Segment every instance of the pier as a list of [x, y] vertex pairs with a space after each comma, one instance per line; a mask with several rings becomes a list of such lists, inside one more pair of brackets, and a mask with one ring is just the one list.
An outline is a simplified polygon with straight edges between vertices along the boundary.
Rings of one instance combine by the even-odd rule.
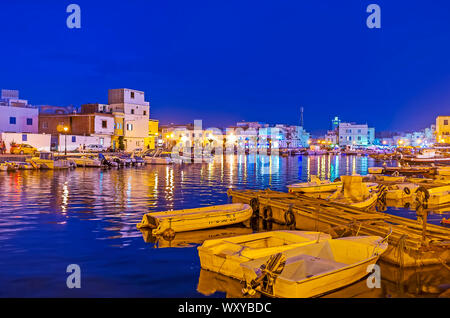
[[289, 225], [294, 229], [320, 231], [336, 237], [359, 235], [373, 235], [384, 237], [388, 235], [389, 249], [381, 256], [384, 261], [403, 267], [410, 267], [437, 264], [446, 265], [450, 260], [450, 229], [443, 227], [426, 223], [426, 212], [424, 213], [423, 222], [420, 222], [405, 218], [374, 211], [367, 211], [337, 203], [296, 193], [286, 193], [269, 190], [239, 190], [229, 189], [227, 193], [232, 199], [233, 204], [238, 202], [250, 204], [255, 214], [267, 221]]

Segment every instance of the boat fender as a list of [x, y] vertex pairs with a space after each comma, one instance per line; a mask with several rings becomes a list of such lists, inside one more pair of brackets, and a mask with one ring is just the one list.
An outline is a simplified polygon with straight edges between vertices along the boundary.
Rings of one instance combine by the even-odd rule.
[[286, 225], [290, 226], [295, 224], [295, 218], [294, 214], [292, 210], [292, 206], [290, 206], [286, 211], [284, 215], [285, 223]]
[[416, 201], [417, 201], [422, 204], [426, 204], [427, 203], [430, 196], [429, 192], [428, 191], [425, 187], [421, 186], [416, 190]]
[[266, 221], [271, 221], [273, 216], [273, 214], [271, 206], [265, 206], [263, 210], [263, 219]]
[[175, 237], [176, 233], [175, 232], [172, 228], [169, 228], [165, 230], [162, 235], [165, 240], [168, 241], [172, 241]]
[[250, 201], [250, 205], [253, 211], [253, 214], [257, 216], [259, 216], [259, 202], [258, 198], [252, 198]]
[[402, 190], [406, 193], [404, 194], [410, 195], [411, 192], [409, 188], [407, 187], [406, 187]]

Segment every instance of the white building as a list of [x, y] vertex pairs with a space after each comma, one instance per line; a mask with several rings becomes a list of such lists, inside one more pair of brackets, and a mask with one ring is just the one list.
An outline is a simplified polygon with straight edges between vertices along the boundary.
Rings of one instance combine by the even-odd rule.
[[126, 151], [131, 151], [137, 148], [143, 148], [145, 144], [145, 140], [148, 136], [149, 130], [149, 121], [150, 107], [149, 102], [145, 101], [145, 97], [144, 92], [130, 89], [110, 89], [108, 92], [108, 112], [119, 112], [124, 113], [124, 142]]
[[51, 135], [47, 134], [23, 133], [8, 133], [2, 132], [4, 133], [0, 133], [0, 139], [5, 142], [6, 152], [9, 153], [12, 143], [19, 144], [28, 144], [34, 147], [39, 151], [51, 151]]
[[2, 89], [0, 101], [0, 132], [33, 133], [38, 133], [38, 109], [28, 104], [27, 100], [19, 99], [19, 91], [15, 90], [6, 90]]
[[340, 123], [338, 128], [339, 146], [367, 146], [372, 145], [375, 139], [375, 128], [369, 128], [367, 124], [344, 123]]

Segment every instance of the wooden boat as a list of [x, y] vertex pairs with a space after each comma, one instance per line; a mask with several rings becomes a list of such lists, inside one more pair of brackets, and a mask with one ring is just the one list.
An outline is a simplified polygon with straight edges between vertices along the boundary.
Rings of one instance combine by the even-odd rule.
[[323, 180], [325, 181], [320, 180], [317, 176], [311, 175], [311, 182], [298, 183], [287, 186], [289, 192], [310, 193], [332, 192], [336, 191], [339, 187], [343, 185], [343, 181], [338, 181], [332, 182], [328, 180]]
[[144, 215], [141, 223], [137, 224], [137, 228], [152, 228], [152, 235], [158, 235], [166, 233], [170, 236], [170, 232], [181, 232], [197, 230], [217, 227], [240, 223], [249, 219], [253, 215], [253, 210], [249, 205], [240, 203], [229, 204], [190, 209], [174, 211], [169, 211], [149, 213]]
[[401, 200], [408, 199], [414, 197], [415, 193], [415, 192], [419, 187], [419, 185], [412, 183], [399, 183], [401, 184], [396, 184], [387, 186], [386, 199], [391, 200]]
[[69, 160], [60, 159], [54, 156], [53, 153], [49, 152], [40, 152], [38, 157], [32, 157], [31, 159], [27, 159], [26, 162], [28, 162], [39, 167], [41, 169], [67, 169], [71, 167], [72, 166]]
[[358, 208], [365, 209], [369, 208], [375, 204], [381, 192], [376, 189], [379, 186], [375, 183], [362, 183], [362, 176], [352, 175], [354, 176], [341, 176], [343, 183], [342, 187], [326, 198], [326, 200]]
[[209, 240], [205, 241], [198, 249], [201, 266], [204, 269], [242, 280], [244, 278], [242, 269], [240, 266], [241, 263], [297, 247], [312, 244], [317, 241], [321, 241], [331, 239], [330, 235], [318, 232], [304, 231], [283, 231], [274, 231], [257, 233], [221, 239]]
[[255, 289], [266, 295], [271, 297], [302, 298], [319, 296], [351, 284], [370, 274], [369, 266], [375, 264], [382, 253], [386, 251], [388, 244], [383, 242], [383, 238], [376, 236], [362, 236], [327, 240], [288, 250], [274, 255], [261, 257], [241, 264], [244, 274], [244, 278], [246, 285], [245, 292], [254, 293]]
[[441, 220], [441, 224], [446, 224], [450, 225], [450, 219], [446, 219], [445, 217]]
[[101, 167], [102, 165], [102, 163], [100, 159], [98, 158], [94, 158], [90, 156], [83, 156], [79, 157], [74, 157], [70, 159], [73, 160], [78, 167]]
[[368, 169], [368, 173], [371, 174], [382, 174], [384, 170], [384, 168], [382, 167], [369, 167]]
[[26, 162], [25, 162], [14, 162], [19, 170], [32, 170], [36, 168], [30, 163]]
[[450, 185], [441, 186], [432, 188], [419, 187], [415, 192], [417, 201], [422, 204], [431, 205], [439, 205], [444, 204], [450, 202]]
[[170, 152], [163, 152], [159, 150], [152, 155], [148, 155], [143, 158], [146, 164], [155, 165], [166, 165], [174, 163], [174, 161], [172, 158], [172, 153]]
[[244, 226], [229, 226], [225, 227], [215, 228], [200, 230], [177, 233], [176, 237], [171, 238], [169, 237], [165, 238], [160, 235], [152, 235], [152, 229], [142, 228], [140, 230], [146, 243], [153, 243], [155, 247], [159, 248], [178, 247], [191, 247], [194, 245], [199, 245], [208, 240], [230, 237], [252, 233], [252, 229]]
[[6, 162], [0, 163], [0, 170], [3, 171], [16, 171], [18, 168], [19, 167], [15, 164], [11, 162]]

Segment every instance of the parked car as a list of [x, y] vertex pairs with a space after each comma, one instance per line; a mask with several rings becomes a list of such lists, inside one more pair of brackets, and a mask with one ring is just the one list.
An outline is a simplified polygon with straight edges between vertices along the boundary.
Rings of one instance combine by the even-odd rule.
[[10, 152], [12, 154], [29, 154], [34, 155], [37, 151], [37, 149], [28, 144], [13, 144], [15, 145], [11, 145]]
[[85, 150], [85, 151], [90, 152], [101, 152], [105, 150], [105, 148], [101, 145], [93, 144], [89, 144], [91, 145], [86, 145]]

